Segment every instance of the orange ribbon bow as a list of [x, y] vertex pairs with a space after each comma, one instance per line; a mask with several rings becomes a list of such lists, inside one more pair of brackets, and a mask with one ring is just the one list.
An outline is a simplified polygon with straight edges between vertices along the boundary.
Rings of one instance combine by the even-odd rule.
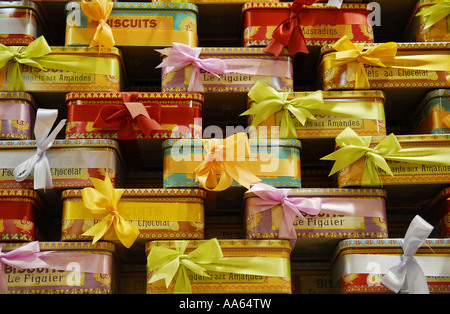
[[113, 8], [113, 3], [109, 0], [93, 0], [89, 1], [81, 0], [81, 8], [84, 14], [91, 20], [98, 22], [97, 28], [93, 38], [90, 44], [90, 47], [103, 46], [109, 48], [114, 47], [115, 43], [114, 38], [111, 27], [106, 23]]

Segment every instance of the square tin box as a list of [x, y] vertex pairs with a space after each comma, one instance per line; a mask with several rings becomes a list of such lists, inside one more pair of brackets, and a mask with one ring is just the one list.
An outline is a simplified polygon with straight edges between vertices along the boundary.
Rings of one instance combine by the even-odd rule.
[[[380, 282], [382, 278], [389, 268], [399, 263], [403, 254], [402, 243], [402, 239], [352, 239], [342, 241], [336, 250], [332, 262], [332, 269], [333, 281], [336, 293], [344, 294], [387, 293], [393, 293]], [[443, 260], [448, 264], [450, 257], [450, 239], [428, 239], [418, 250], [414, 257], [422, 268], [427, 279], [428, 286], [430, 293], [450, 293], [450, 277], [438, 273], [441, 268], [437, 267], [436, 261]]]
[[[365, 91], [322, 91], [323, 97], [324, 105], [318, 109], [307, 109], [315, 118], [315, 120], [307, 119], [305, 124], [303, 125], [297, 120], [293, 114], [290, 114], [295, 126], [297, 138], [301, 140], [303, 149], [302, 159], [303, 165], [310, 165], [319, 163], [317, 156], [322, 156], [334, 148], [334, 138], [347, 127], [351, 127], [358, 135], [386, 135], [386, 122], [384, 105], [385, 101], [385, 97], [384, 92], [377, 90], [369, 90]], [[257, 134], [264, 137], [279, 136], [279, 134], [271, 134], [272, 127], [279, 126], [283, 117], [284, 111], [278, 111], [256, 127]], [[303, 97], [310, 96], [313, 92], [291, 92], [286, 100], [298, 99]], [[248, 109], [258, 105], [253, 99], [248, 98]], [[248, 125], [252, 124], [254, 116], [250, 115], [248, 119]]]
[[[93, 245], [89, 242], [74, 242], [70, 243], [62, 242], [39, 242], [40, 252], [53, 252], [41, 257], [50, 267], [46, 268], [17, 269], [7, 265], [3, 266], [8, 286], [8, 294], [111, 294], [117, 291], [118, 280], [117, 275], [118, 263], [116, 259], [116, 253], [114, 244], [106, 242], [98, 242]], [[19, 248], [25, 244], [3, 243], [2, 251], [7, 252]]]
[[[142, 46], [161, 47], [172, 46], [172, 42], [178, 42], [194, 47], [198, 45], [197, 30], [197, 23], [198, 9], [196, 5], [191, 3], [172, 3], [132, 2], [114, 2], [112, 10], [106, 22], [111, 28], [116, 46]], [[65, 9], [67, 18], [66, 29], [65, 45], [89, 45], [93, 38], [99, 23], [88, 18], [83, 11], [79, 1], [71, 1], [66, 3]]]
[[45, 28], [39, 7], [37, 6], [35, 2], [29, 1], [0, 1], [0, 25], [2, 25], [0, 32], [0, 44], [7, 45], [28, 45], [44, 32]]
[[[218, 240], [224, 258], [241, 257], [264, 257], [279, 258], [283, 260], [289, 272], [289, 277], [281, 277], [239, 274], [235, 273], [207, 271], [210, 277], [201, 276], [197, 275], [189, 270], [187, 270], [190, 282], [192, 293], [224, 293], [231, 294], [265, 293], [290, 294], [291, 290], [290, 265], [290, 245], [288, 241], [280, 240], [227, 240]], [[159, 280], [152, 283], [147, 283], [147, 294], [170, 294], [174, 293], [174, 279], [167, 289], [164, 280]], [[149, 241], [146, 246], [146, 254], [148, 255], [154, 247], [163, 247], [171, 249], [175, 248], [175, 241]], [[207, 240], [201, 240], [199, 241], [190, 241], [184, 254], [189, 254]], [[152, 272], [147, 271], [147, 279], [150, 280], [152, 276]]]
[[[450, 167], [446, 165], [428, 164], [416, 162], [396, 161], [386, 160], [394, 176], [392, 176], [379, 169], [378, 174], [384, 189], [386, 189], [389, 196], [386, 201], [387, 207], [416, 208], [424, 206], [424, 202], [433, 198], [437, 193], [450, 184]], [[449, 147], [450, 143], [449, 135], [437, 134], [439, 135], [396, 135], [402, 149], [417, 148]], [[340, 170], [337, 174], [337, 183], [339, 188], [362, 187], [362, 177], [364, 168], [365, 158], [364, 156], [347, 167]], [[373, 137], [369, 147], [374, 148], [384, 137]]]
[[428, 42], [445, 42], [450, 41], [450, 18], [448, 15], [426, 29], [425, 28], [430, 16], [419, 15], [418, 17], [417, 14], [421, 13], [425, 10], [430, 8], [434, 6], [443, 4], [446, 0], [418, 0], [410, 19], [408, 27], [407, 27], [405, 36], [407, 41]]
[[450, 133], [450, 89], [438, 89], [428, 92], [427, 94], [413, 116], [410, 122], [412, 131], [417, 134], [443, 134]]
[[[329, 6], [325, 3], [313, 3], [315, 4], [305, 6], [300, 10], [298, 21], [301, 23], [300, 28], [305, 38], [307, 47], [320, 47], [325, 44], [333, 43], [345, 35], [350, 36], [353, 42], [370, 43], [374, 42], [373, 27], [369, 23], [368, 15], [372, 12], [372, 8], [371, 4], [361, 3], [344, 3], [340, 8]], [[272, 38], [272, 34], [279, 25], [284, 21], [290, 18], [291, 14], [291, 9], [293, 2], [250, 2], [245, 4], [242, 8], [243, 30], [243, 45], [246, 47], [256, 47], [267, 46]]]
[[9, 242], [15, 242], [34, 241], [42, 238], [42, 232], [45, 231], [45, 217], [47, 210], [37, 192], [30, 189], [0, 189], [0, 241]]
[[[315, 215], [304, 214], [304, 219], [296, 217], [294, 224], [297, 238], [291, 255], [298, 260], [329, 260], [338, 243], [343, 239], [350, 238], [388, 238], [388, 233], [385, 202], [387, 195], [383, 189], [312, 189], [290, 189], [288, 198], [313, 199], [321, 198], [321, 211], [326, 211]], [[277, 205], [268, 210], [261, 211], [258, 205], [260, 198], [254, 193], [245, 193], [244, 200], [247, 239], [275, 239], [279, 237], [279, 231], [283, 213], [282, 205]], [[342, 214], [350, 209], [357, 214], [353, 216]], [[335, 214], [330, 213], [335, 210]]]
[[[129, 221], [139, 229], [140, 233], [137, 240], [141, 242], [151, 240], [180, 239], [204, 239], [204, 207], [205, 191], [198, 189], [125, 189], [118, 204], [118, 212], [125, 220]], [[85, 241], [92, 240], [92, 236], [82, 236], [85, 232], [102, 219], [104, 215], [94, 214], [83, 205], [81, 190], [65, 190], [62, 194], [63, 204], [61, 241]], [[117, 236], [113, 233], [107, 233], [102, 240], [119, 242]]]
[[0, 92], [0, 139], [12, 139], [29, 140], [33, 138], [33, 130], [36, 111], [37, 107], [33, 98], [30, 94], [22, 92]]
[[[102, 91], [119, 92], [125, 85], [125, 79], [121, 51], [116, 48], [111, 49], [94, 47], [93, 48], [83, 47], [67, 47], [51, 46], [51, 52], [47, 55], [51, 58], [56, 55], [69, 58], [76, 55], [81, 63], [92, 60], [92, 57], [100, 58], [96, 64], [97, 69], [105, 70], [104, 65], [111, 75], [95, 73], [96, 69], [92, 68], [92, 73], [75, 72], [65, 71], [48, 68], [41, 69], [27, 65], [20, 64], [20, 71], [24, 81], [25, 87], [25, 91], [32, 93], [38, 103], [37, 95], [41, 94], [41, 96], [58, 92], [64, 94], [68, 91], [93, 91], [97, 92]], [[11, 73], [7, 72], [9, 67], [7, 65], [0, 69], [0, 91], [7, 91], [8, 89]], [[21, 51], [26, 48], [22, 46]]]
[[[46, 151], [46, 156], [48, 160], [52, 177], [52, 181], [53, 189], [58, 190], [73, 188], [83, 188], [91, 185], [90, 177], [103, 179], [107, 172], [114, 186], [120, 185], [123, 178], [124, 168], [117, 142], [110, 140], [85, 140], [81, 139], [79, 140], [55, 140], [51, 148]], [[1, 162], [0, 175], [0, 188], [26, 188], [33, 189], [34, 176], [32, 171], [29, 177], [20, 182], [16, 181], [13, 172], [16, 167], [36, 153], [36, 144], [33, 139], [32, 141], [0, 141], [0, 158]]]

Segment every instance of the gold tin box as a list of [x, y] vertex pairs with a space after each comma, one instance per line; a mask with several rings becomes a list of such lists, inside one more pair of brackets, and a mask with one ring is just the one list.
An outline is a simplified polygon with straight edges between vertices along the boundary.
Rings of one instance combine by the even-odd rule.
[[[192, 241], [182, 244], [175, 241], [152, 241], [147, 243], [146, 252], [148, 257], [147, 270], [147, 278], [149, 282], [147, 286], [147, 294], [172, 294], [177, 289], [185, 293], [189, 292], [201, 294], [218, 293], [237, 294], [260, 293], [278, 293], [287, 294], [291, 293], [290, 264], [290, 245], [288, 241], [278, 240], [224, 240], [210, 239], [212, 240]], [[152, 281], [152, 277], [157, 275], [160, 271], [160, 267], [153, 263], [154, 259], [149, 256], [159, 258], [161, 253], [170, 253], [174, 257], [178, 255], [185, 256], [189, 259], [193, 255], [201, 254], [202, 249], [204, 256], [194, 257], [194, 262], [200, 261], [204, 258], [210, 261], [197, 264], [205, 268], [206, 272], [202, 275], [186, 270], [188, 280], [187, 287], [177, 287], [176, 280], [181, 277], [177, 276], [166, 286], [165, 280], [156, 280]], [[220, 252], [215, 252], [220, 245]], [[219, 267], [223, 271], [216, 271]], [[213, 245], [214, 251], [209, 248]], [[213, 268], [217, 265], [222, 265], [217, 268]], [[259, 262], [261, 267], [256, 266]], [[178, 272], [183, 271], [179, 268]]]
[[118, 280], [117, 276], [118, 264], [116, 257], [116, 253], [114, 244], [106, 242], [99, 242], [93, 245], [89, 242], [75, 242], [71, 243], [57, 242], [33, 242], [25, 244], [1, 243], [2, 247], [2, 252], [6, 253], [30, 244], [39, 247], [40, 252], [49, 253], [39, 258], [48, 265], [42, 267], [25, 264], [26, 268], [21, 269], [5, 265], [4, 270], [9, 294], [111, 294], [117, 291]]

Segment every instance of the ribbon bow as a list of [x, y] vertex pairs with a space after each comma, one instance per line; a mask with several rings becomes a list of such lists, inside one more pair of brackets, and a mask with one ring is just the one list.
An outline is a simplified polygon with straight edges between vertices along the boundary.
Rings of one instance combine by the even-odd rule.
[[296, 128], [293, 120], [291, 114], [304, 126], [307, 119], [316, 120], [315, 116], [309, 110], [319, 110], [324, 104], [323, 95], [321, 91], [317, 91], [305, 97], [300, 97], [288, 100], [290, 92], [277, 92], [274, 88], [259, 80], [249, 91], [248, 96], [256, 102], [257, 104], [240, 115], [255, 115], [252, 123], [253, 127], [259, 125], [272, 115], [279, 112], [282, 112], [281, 120], [280, 135], [281, 138], [297, 138]]
[[49, 162], [45, 152], [53, 145], [53, 143], [56, 137], [65, 124], [66, 119], [61, 120], [59, 123], [49, 135], [49, 133], [58, 115], [58, 111], [51, 109], [38, 109], [36, 116], [34, 131], [36, 142], [36, 153], [32, 156], [20, 164], [14, 169], [13, 174], [16, 181], [20, 182], [27, 178], [34, 169], [34, 189], [52, 189], [52, 179]]
[[426, 19], [425, 30], [431, 27], [438, 22], [443, 19], [450, 15], [450, 0], [441, 0], [441, 3], [439, 3], [425, 7], [420, 12], [415, 15], [418, 16], [422, 16]]
[[402, 247], [404, 253], [399, 264], [391, 267], [383, 277], [381, 282], [389, 289], [397, 293], [401, 290], [407, 290], [412, 294], [428, 294], [429, 292], [426, 278], [422, 269], [414, 257], [417, 251], [424, 243], [433, 229], [431, 225], [419, 216], [415, 216], [410, 225], [405, 235], [405, 239], [402, 243]]
[[320, 213], [322, 205], [322, 201], [321, 198], [313, 198], [289, 197], [290, 190], [286, 189], [278, 189], [269, 185], [261, 183], [259, 183], [251, 187], [246, 193], [253, 193], [259, 198], [256, 203], [255, 203], [260, 211], [265, 211], [270, 209], [277, 205], [281, 205], [283, 209], [282, 218], [279, 229], [279, 238], [291, 239], [296, 239], [297, 235], [293, 224], [297, 216], [304, 220], [303, 212], [310, 215], [316, 215]]
[[91, 20], [98, 22], [98, 26], [97, 27], [93, 38], [91, 42], [89, 47], [102, 46], [109, 48], [114, 47], [115, 43], [111, 27], [106, 23], [113, 8], [113, 3], [109, 0], [92, 0], [88, 1], [82, 0], [81, 3], [81, 8], [84, 14]]
[[7, 71], [10, 73], [10, 82], [8, 86], [8, 91], [19, 91], [25, 90], [25, 85], [23, 77], [21, 73], [20, 66], [22, 64], [38, 68], [42, 70], [45, 68], [37, 61], [39, 57], [43, 57], [51, 52], [51, 49], [48, 45], [44, 37], [41, 36], [24, 48], [20, 46], [14, 46], [8, 47], [0, 43], [0, 68], [3, 68], [10, 60], [15, 61], [10, 64], [10, 70]]
[[290, 272], [289, 259], [276, 257], [224, 257], [219, 242], [214, 238], [204, 242], [189, 254], [184, 254], [190, 241], [174, 241], [176, 250], [158, 246], [152, 247], [147, 258], [147, 270], [153, 273], [148, 283], [152, 283], [162, 279], [165, 279], [166, 289], [176, 275], [174, 293], [192, 293], [192, 291], [187, 271], [189, 270], [201, 276], [210, 277], [207, 271], [255, 275], [264, 276], [275, 276], [279, 277], [290, 278]]
[[117, 127], [118, 131], [118, 139], [136, 139], [136, 134], [133, 128], [133, 122], [135, 122], [144, 135], [149, 136], [152, 130], [161, 130], [162, 128], [160, 124], [155, 120], [151, 118], [147, 110], [143, 104], [136, 101], [139, 96], [139, 93], [122, 93], [122, 99], [124, 103], [124, 107], [118, 109], [117, 107], [111, 106], [106, 106], [102, 107], [93, 123], [93, 128], [104, 128]]
[[40, 252], [40, 247], [38, 241], [34, 241], [27, 244], [18, 248], [5, 253], [2, 252], [3, 243], [0, 243], [0, 294], [6, 294], [8, 290], [7, 285], [6, 277], [4, 271], [4, 264], [18, 269], [50, 268], [47, 263], [40, 259], [41, 256], [51, 253], [52, 252]]
[[[250, 184], [262, 181], [240, 164], [248, 158], [250, 151], [247, 134], [245, 133], [237, 133], [222, 140], [218, 141], [214, 139], [207, 140], [204, 144], [206, 155], [204, 159], [197, 167], [194, 171], [196, 178], [196, 182], [198, 181], [201, 187], [211, 191], [222, 191], [228, 188], [233, 183], [233, 179], [244, 187], [249, 188]], [[217, 182], [217, 176], [220, 174], [219, 182]]]
[[355, 75], [355, 89], [370, 89], [369, 79], [364, 65], [383, 67], [388, 67], [395, 61], [395, 57], [397, 53], [397, 43], [393, 42], [390, 42], [374, 46], [364, 51], [364, 44], [355, 44], [346, 36], [344, 36], [335, 43], [332, 47], [337, 51], [333, 66], [338, 66], [346, 64], [350, 75], [350, 73]]
[[114, 189], [107, 173], [104, 181], [96, 178], [91, 178], [91, 181], [94, 186], [94, 188], [87, 187], [82, 190], [82, 198], [84, 206], [93, 213], [105, 216], [100, 221], [84, 233], [83, 236], [93, 236], [93, 243], [95, 243], [105, 235], [109, 238], [114, 238], [113, 233], [115, 230], [115, 233], [123, 245], [128, 248], [134, 243], [140, 232], [138, 228], [131, 223], [127, 221], [119, 214], [118, 207], [123, 191], [123, 189]]
[[341, 8], [342, 4], [343, 4], [343, 0], [328, 0], [327, 6], [335, 7], [340, 8]]
[[202, 48], [195, 48], [179, 43], [173, 43], [173, 49], [167, 49], [155, 50], [168, 57], [155, 68], [160, 68], [165, 67], [166, 71], [169, 72], [176, 71], [190, 65], [194, 68], [189, 82], [188, 91], [197, 92], [205, 92], [200, 73], [200, 69], [206, 71], [218, 77], [221, 74], [225, 73], [226, 65], [221, 59], [213, 58], [203, 59], [199, 58]]
[[306, 5], [310, 5], [316, 2], [318, 0], [295, 0], [292, 4], [289, 18], [285, 19], [274, 31], [272, 34], [272, 38], [270, 42], [264, 50], [264, 52], [274, 54], [277, 58], [284, 47], [288, 47], [289, 52], [293, 56], [299, 52], [308, 53], [308, 51], [304, 35], [301, 29], [301, 24], [299, 20], [299, 16], [302, 8]]

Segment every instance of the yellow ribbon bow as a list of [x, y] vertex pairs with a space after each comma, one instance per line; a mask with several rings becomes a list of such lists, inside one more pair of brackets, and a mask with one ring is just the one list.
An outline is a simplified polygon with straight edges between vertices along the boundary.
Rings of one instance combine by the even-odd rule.
[[[212, 139], [204, 141], [203, 146], [207, 155], [194, 171], [196, 178], [202, 188], [211, 191], [223, 191], [232, 185], [233, 179], [244, 187], [249, 188], [252, 183], [256, 183], [262, 181], [241, 164], [244, 161], [249, 158], [250, 150], [247, 133], [236, 133], [223, 140], [219, 140]], [[217, 182], [217, 176], [220, 174], [219, 182]]]
[[442, 20], [450, 15], [450, 0], [441, 0], [441, 3], [439, 3], [425, 7], [416, 14], [416, 16], [423, 16], [426, 20], [425, 30], [431, 27], [441, 20]]
[[450, 147], [434, 147], [402, 148], [398, 140], [394, 134], [391, 134], [385, 138], [373, 148], [369, 148], [372, 138], [369, 136], [358, 136], [354, 130], [350, 128], [346, 128], [335, 139], [338, 149], [334, 152], [326, 156], [321, 158], [321, 160], [331, 160], [335, 161], [329, 175], [333, 174], [357, 161], [364, 156], [365, 160], [361, 186], [381, 186], [381, 180], [379, 176], [378, 168], [380, 168], [390, 175], [394, 176], [386, 160], [411, 163], [438, 165], [450, 165]]
[[115, 42], [111, 27], [107, 23], [108, 18], [112, 11], [113, 7], [113, 3], [109, 0], [93, 0], [89, 1], [81, 0], [81, 8], [84, 14], [91, 20], [98, 22], [97, 28], [89, 47], [102, 46], [109, 48], [114, 48]]
[[374, 46], [364, 51], [364, 44], [362, 43], [356, 44], [352, 43], [348, 36], [344, 36], [332, 46], [336, 51], [336, 57], [334, 61], [334, 66], [339, 66], [347, 64], [348, 73], [355, 74], [355, 89], [370, 89], [369, 81], [365, 67], [365, 65], [383, 67], [388, 67], [392, 65], [395, 60], [395, 57], [397, 53], [397, 43], [393, 42], [390, 42]]
[[307, 119], [316, 120], [316, 118], [311, 112], [311, 110], [319, 110], [324, 104], [322, 91], [317, 91], [305, 97], [299, 97], [288, 101], [289, 92], [279, 92], [262, 81], [257, 81], [248, 93], [248, 97], [254, 100], [257, 104], [240, 115], [254, 115], [252, 126], [257, 126], [263, 122], [272, 115], [282, 111], [280, 133], [280, 138], [297, 138], [297, 134], [294, 122], [291, 116], [291, 113], [303, 126]]
[[186, 240], [174, 241], [175, 249], [157, 246], [151, 248], [150, 252], [147, 258], [147, 272], [153, 272], [148, 283], [153, 283], [164, 278], [167, 289], [174, 277], [175, 281], [174, 293], [193, 293], [188, 275], [188, 270], [205, 277], [210, 277], [207, 271], [267, 276], [274, 276], [286, 278], [290, 278], [290, 270], [289, 259], [285, 258], [271, 257], [224, 257], [219, 243], [216, 238], [205, 241], [194, 250], [188, 254], [184, 254], [190, 242]]
[[84, 233], [83, 236], [93, 236], [93, 243], [95, 243], [103, 237], [108, 238], [114, 238], [114, 232], [125, 247], [129, 248], [134, 243], [140, 232], [138, 228], [131, 223], [127, 221], [119, 214], [118, 207], [123, 191], [123, 189], [114, 189], [109, 177], [106, 173], [104, 181], [96, 178], [90, 178], [95, 188], [84, 188], [81, 193], [84, 206], [94, 214], [103, 215], [104, 217], [96, 224]]

